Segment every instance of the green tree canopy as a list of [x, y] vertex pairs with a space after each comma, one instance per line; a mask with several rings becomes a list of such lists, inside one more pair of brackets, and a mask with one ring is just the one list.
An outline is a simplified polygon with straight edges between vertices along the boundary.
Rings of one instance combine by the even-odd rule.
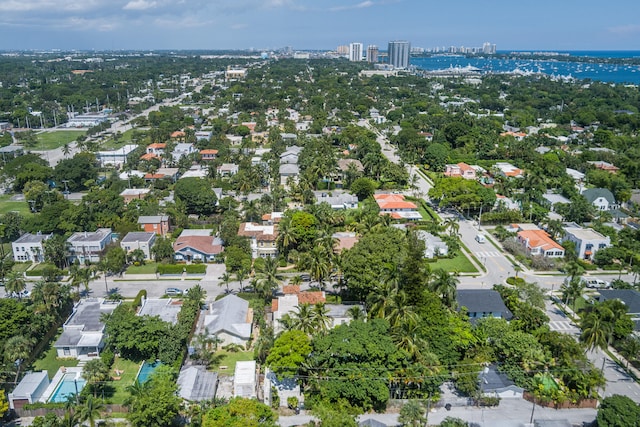
[[203, 215], [210, 215], [215, 211], [217, 199], [212, 187], [208, 181], [200, 178], [186, 178], [178, 180], [174, 189], [175, 198], [181, 201], [185, 204], [186, 212], [190, 214]]

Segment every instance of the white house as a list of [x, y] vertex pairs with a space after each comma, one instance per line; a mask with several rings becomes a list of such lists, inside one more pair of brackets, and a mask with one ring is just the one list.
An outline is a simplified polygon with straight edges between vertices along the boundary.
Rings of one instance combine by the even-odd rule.
[[250, 361], [240, 361], [236, 363], [234, 375], [234, 397], [240, 397], [250, 399], [257, 397], [257, 389], [256, 360]]
[[87, 298], [81, 300], [75, 305], [72, 313], [64, 324], [62, 333], [54, 345], [57, 352], [57, 357], [62, 358], [68, 358], [89, 359], [99, 357], [100, 352], [104, 346], [104, 330], [105, 326], [101, 319], [101, 315], [112, 313], [120, 303], [119, 301], [110, 301], [100, 298]]
[[44, 241], [52, 237], [52, 234], [44, 234], [38, 233], [36, 234], [26, 233], [12, 243], [13, 256], [15, 262], [24, 262], [31, 261], [37, 263], [44, 261]]
[[208, 331], [209, 335], [217, 337], [223, 345], [234, 344], [245, 345], [252, 336], [252, 329], [253, 311], [249, 307], [249, 302], [234, 295], [230, 294], [221, 299], [210, 304], [209, 312], [204, 319], [204, 327]]
[[138, 146], [134, 144], [128, 144], [118, 149], [109, 151], [99, 151], [96, 155], [97, 160], [101, 163], [102, 166], [108, 165], [112, 165], [119, 166], [126, 163], [128, 155], [138, 148]]
[[334, 210], [351, 209], [356, 209], [358, 206], [358, 200], [357, 196], [342, 192], [336, 192], [332, 194], [329, 194], [325, 192], [315, 192], [316, 204], [320, 204], [324, 202], [328, 203]]
[[570, 224], [564, 228], [565, 236], [565, 240], [573, 242], [576, 246], [577, 253], [579, 258], [585, 260], [593, 260], [596, 252], [601, 249], [611, 246], [610, 236], [605, 236], [591, 228], [583, 228], [575, 224]]
[[591, 188], [583, 191], [582, 194], [587, 200], [590, 203], [598, 210], [603, 211], [608, 211], [613, 210], [619, 208], [619, 205], [617, 204], [614, 196], [610, 190], [603, 188]]
[[27, 404], [32, 404], [38, 401], [48, 387], [50, 383], [47, 371], [42, 371], [38, 372], [30, 372], [25, 375], [13, 391], [8, 396], [9, 407], [14, 410], [20, 410]]
[[152, 232], [130, 232], [120, 241], [120, 245], [126, 252], [128, 254], [135, 250], [139, 249], [143, 251], [145, 259], [151, 259], [151, 253], [150, 251], [155, 242], [156, 238], [156, 234]]
[[448, 256], [448, 245], [439, 237], [427, 232], [423, 230], [418, 230], [416, 233], [420, 240], [424, 241], [425, 245], [424, 257], [430, 259], [436, 256]]
[[183, 157], [195, 153], [199, 152], [198, 151], [193, 144], [189, 143], [177, 143], [173, 151], [172, 156], [174, 161], [179, 161]]
[[69, 247], [69, 257], [71, 264], [77, 260], [81, 263], [90, 262], [92, 263], [99, 262], [102, 254], [106, 247], [112, 240], [112, 232], [111, 228], [100, 228], [94, 232], [77, 232], [72, 234], [67, 240]]

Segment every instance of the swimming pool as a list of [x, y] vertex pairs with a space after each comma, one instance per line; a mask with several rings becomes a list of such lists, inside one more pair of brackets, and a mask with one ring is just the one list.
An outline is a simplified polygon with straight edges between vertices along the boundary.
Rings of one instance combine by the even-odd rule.
[[83, 388], [86, 384], [86, 380], [79, 375], [75, 373], [65, 373], [62, 379], [51, 396], [48, 402], [55, 402], [57, 403], [66, 401], [69, 395], [76, 394], [76, 390], [79, 394]]
[[138, 373], [137, 380], [142, 384], [149, 380], [150, 377], [154, 372], [162, 363], [158, 361], [151, 364], [145, 361], [144, 361]]

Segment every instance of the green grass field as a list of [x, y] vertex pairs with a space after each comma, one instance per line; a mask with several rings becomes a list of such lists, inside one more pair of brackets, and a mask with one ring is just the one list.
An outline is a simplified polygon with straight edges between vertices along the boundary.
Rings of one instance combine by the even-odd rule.
[[132, 265], [127, 268], [126, 273], [129, 274], [155, 274], [156, 272], [157, 266], [158, 264], [154, 262], [148, 262], [144, 265], [136, 266]]
[[465, 255], [460, 252], [453, 258], [444, 258], [438, 259], [438, 261], [434, 263], [429, 263], [432, 270], [440, 268], [450, 272], [455, 271], [462, 273], [477, 273], [478, 271], [467, 258]]
[[[30, 262], [26, 262], [24, 263], [15, 263], [12, 268], [12, 272], [13, 271], [21, 273], [25, 272], [28, 268], [32, 266], [32, 263]], [[9, 248], [10, 250], [12, 249], [10, 248]]]
[[108, 398], [110, 403], [120, 404], [124, 403], [124, 400], [130, 395], [125, 389], [133, 383], [141, 364], [122, 358], [116, 358], [109, 374], [112, 380], [110, 385], [113, 387], [113, 395]]
[[77, 137], [86, 133], [85, 131], [71, 130], [65, 130], [63, 131], [57, 131], [38, 133], [36, 137], [39, 143], [32, 149], [37, 150], [50, 150], [58, 148], [68, 143], [75, 141]]
[[53, 377], [60, 367], [64, 366], [67, 367], [74, 367], [78, 365], [78, 359], [58, 359], [56, 350], [52, 345], [41, 357], [34, 362], [33, 366], [35, 370], [39, 371], [46, 370], [50, 378], [54, 378]]
[[10, 201], [11, 195], [0, 195], [0, 214], [5, 214], [12, 211], [16, 211], [17, 212], [24, 216], [31, 215], [30, 209], [26, 201]]
[[246, 352], [227, 352], [223, 350], [218, 353], [225, 355], [220, 363], [217, 370], [219, 374], [228, 375], [233, 375], [235, 371], [235, 366], [238, 361], [247, 361], [254, 360], [254, 355], [252, 351]]

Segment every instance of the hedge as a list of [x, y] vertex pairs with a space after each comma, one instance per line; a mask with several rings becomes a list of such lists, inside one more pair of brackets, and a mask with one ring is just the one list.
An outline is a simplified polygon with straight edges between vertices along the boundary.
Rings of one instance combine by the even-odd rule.
[[136, 296], [133, 302], [133, 306], [135, 307], [139, 307], [140, 306], [142, 302], [142, 298], [147, 298], [147, 292], [144, 288], [143, 290], [140, 290]]
[[182, 264], [159, 264], [157, 270], [158, 274], [182, 274], [185, 270], [187, 274], [205, 274], [207, 265], [203, 264], [192, 264], [188, 265]]

